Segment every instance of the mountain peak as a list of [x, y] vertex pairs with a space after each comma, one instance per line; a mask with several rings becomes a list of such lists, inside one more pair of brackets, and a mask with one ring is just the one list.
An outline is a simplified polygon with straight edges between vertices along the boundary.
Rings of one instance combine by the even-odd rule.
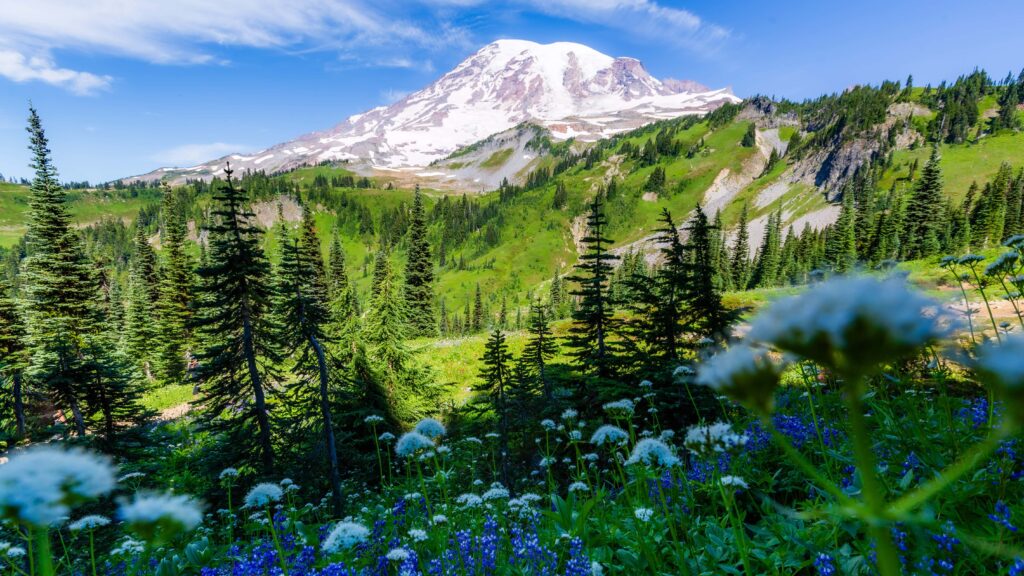
[[571, 42], [538, 43], [526, 40], [500, 39], [481, 48], [435, 82], [393, 104], [352, 116], [329, 131], [313, 133], [248, 156], [233, 155], [178, 172], [178, 179], [208, 177], [219, 173], [225, 160], [230, 160], [239, 169], [278, 171], [308, 163], [347, 160], [366, 169], [390, 169], [425, 166], [465, 146], [528, 121], [548, 128], [556, 138], [599, 139], [657, 120], [706, 112], [725, 102], [739, 101], [727, 91], [696, 90], [700, 85], [675, 81], [665, 83], [650, 75], [639, 59], [624, 57], [614, 58], [584, 45]]

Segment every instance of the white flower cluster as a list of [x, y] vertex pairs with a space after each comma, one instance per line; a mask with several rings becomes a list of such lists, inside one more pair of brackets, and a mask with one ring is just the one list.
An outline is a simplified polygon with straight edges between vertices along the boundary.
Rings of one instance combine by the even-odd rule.
[[91, 530], [110, 524], [110, 519], [104, 516], [98, 515], [87, 515], [69, 524], [68, 529], [72, 531]]
[[495, 484], [490, 489], [483, 493], [482, 498], [484, 501], [505, 500], [509, 500], [510, 494], [508, 490], [499, 484]]
[[720, 481], [723, 486], [728, 487], [747, 489], [749, 487], [743, 478], [738, 476], [730, 475], [726, 475], [721, 477]]
[[620, 428], [613, 425], [603, 425], [596, 430], [592, 436], [590, 442], [598, 446], [606, 444], [618, 444], [627, 440], [629, 436], [625, 431]]
[[848, 373], [868, 371], [880, 363], [914, 352], [921, 346], [944, 335], [942, 320], [933, 301], [908, 288], [903, 280], [893, 278], [882, 280], [870, 277], [845, 277], [818, 284], [803, 294], [777, 301], [752, 322], [748, 336], [750, 340], [769, 343], [783, 350], [797, 354], [839, 371]]
[[679, 459], [674, 455], [668, 445], [661, 441], [651, 438], [646, 438], [637, 442], [630, 457], [626, 462], [627, 465], [643, 464], [650, 466], [670, 467], [679, 463]]
[[583, 492], [589, 492], [590, 490], [589, 486], [585, 483], [581, 481], [577, 481], [572, 483], [568, 486], [568, 490], [570, 493]]
[[782, 367], [774, 361], [766, 350], [738, 344], [713, 357], [701, 366], [696, 382], [709, 387], [717, 392], [726, 394], [756, 411], [769, 412], [774, 403], [774, 392], [778, 385]]
[[368, 538], [370, 533], [369, 529], [361, 524], [350, 521], [338, 522], [325, 539], [322, 546], [324, 552], [331, 554], [343, 550], [351, 548], [356, 545], [363, 542]]
[[723, 422], [718, 422], [708, 425], [700, 425], [689, 428], [684, 443], [687, 448], [695, 452], [707, 455], [708, 454], [727, 452], [733, 452], [745, 446], [749, 439], [748, 435], [734, 432], [730, 424]]
[[557, 426], [553, 420], [549, 419], [545, 419], [540, 422], [540, 426], [546, 430], [551, 431], [549, 430], [554, 430]]
[[33, 447], [14, 456], [0, 468], [0, 514], [14, 520], [37, 526], [47, 526], [69, 516], [71, 503], [98, 497], [110, 492], [115, 486], [115, 470], [108, 459], [77, 450], [66, 450], [49, 446]]
[[561, 415], [561, 420], [571, 420], [577, 418], [578, 414], [577, 410], [570, 408], [566, 409]]
[[390, 561], [395, 562], [403, 562], [410, 557], [410, 552], [403, 548], [396, 548], [391, 550], [386, 554], [386, 558]]
[[643, 507], [635, 509], [634, 514], [635, 518], [645, 523], [650, 521], [653, 516], [654, 512], [652, 509]]
[[219, 480], [225, 480], [235, 478], [239, 476], [239, 472], [237, 469], [229, 467], [222, 470], [219, 475]]
[[635, 410], [635, 405], [633, 401], [629, 399], [623, 399], [617, 401], [609, 402], [603, 405], [604, 411], [613, 417], [622, 417], [624, 418], [632, 416]]
[[466, 508], [472, 508], [479, 507], [483, 503], [483, 499], [479, 496], [471, 493], [466, 493], [459, 495], [456, 499], [456, 503]]
[[417, 431], [412, 431], [402, 435], [395, 447], [396, 454], [400, 457], [409, 457], [421, 450], [425, 450], [434, 448], [434, 442], [427, 436]]
[[152, 537], [157, 527], [161, 527], [165, 532], [191, 531], [202, 522], [203, 514], [200, 506], [196, 501], [185, 495], [159, 494], [136, 494], [132, 501], [122, 506], [118, 512], [119, 518], [141, 534], [145, 536]]
[[432, 418], [424, 418], [415, 425], [414, 431], [419, 433], [428, 438], [434, 438], [446, 435], [446, 430], [443, 424], [437, 420]]
[[428, 536], [426, 531], [422, 529], [410, 529], [408, 533], [410, 539], [414, 542], [422, 542], [427, 540]]
[[382, 423], [386, 420], [384, 418], [378, 415], [370, 415], [364, 418], [364, 423], [369, 424], [367, 425], [374, 426]]
[[283, 490], [278, 484], [270, 483], [260, 483], [251, 488], [245, 497], [244, 502], [245, 507], [250, 508], [261, 508], [278, 501], [283, 497]]

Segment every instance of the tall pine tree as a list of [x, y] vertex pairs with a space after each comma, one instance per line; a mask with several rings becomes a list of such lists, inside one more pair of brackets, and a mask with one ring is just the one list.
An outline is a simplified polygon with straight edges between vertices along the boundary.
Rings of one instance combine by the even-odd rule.
[[404, 293], [409, 320], [410, 336], [434, 336], [437, 332], [434, 303], [433, 281], [434, 277], [433, 266], [427, 235], [427, 225], [422, 194], [417, 186], [415, 191], [408, 237], [407, 259], [405, 271], [405, 286]]

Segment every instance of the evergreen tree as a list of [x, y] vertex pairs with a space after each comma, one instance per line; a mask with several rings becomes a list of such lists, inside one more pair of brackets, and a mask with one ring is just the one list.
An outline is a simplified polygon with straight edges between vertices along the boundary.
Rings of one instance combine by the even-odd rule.
[[74, 429], [80, 437], [86, 433], [86, 416], [83, 405], [87, 382], [82, 363], [85, 339], [95, 328], [97, 318], [94, 303], [96, 288], [90, 263], [86, 259], [78, 236], [70, 226], [70, 217], [66, 204], [66, 193], [57, 180], [57, 172], [51, 161], [47, 140], [36, 110], [30, 106], [28, 131], [30, 135], [33, 158], [31, 165], [35, 172], [30, 189], [27, 233], [28, 255], [24, 260], [21, 277], [27, 314], [28, 338], [31, 360], [27, 375], [37, 382], [45, 383], [45, 390], [58, 408], [71, 410]]
[[985, 185], [974, 207], [970, 217], [970, 225], [972, 237], [971, 244], [977, 247], [987, 247], [991, 245], [998, 245], [1002, 241], [1008, 206], [1007, 201], [1012, 185], [1012, 169], [1005, 161], [1000, 167], [994, 179]]
[[267, 395], [269, 382], [273, 380], [272, 368], [278, 359], [276, 337], [278, 333], [273, 322], [271, 304], [273, 293], [269, 264], [261, 247], [262, 230], [255, 226], [255, 215], [244, 206], [246, 191], [235, 187], [229, 166], [226, 171], [226, 182], [214, 191], [213, 221], [209, 230], [210, 246], [207, 265], [199, 270], [208, 294], [202, 299], [198, 325], [202, 332], [202, 348], [197, 355], [198, 375], [202, 390], [198, 403], [206, 420], [214, 429], [226, 431], [235, 443], [249, 436], [252, 423], [256, 423], [258, 453], [265, 473], [273, 469], [274, 457]]
[[3, 400], [14, 419], [15, 439], [19, 440], [26, 437], [25, 385], [24, 373], [28, 363], [28, 352], [25, 346], [26, 332], [23, 321], [11, 293], [11, 287], [5, 276], [0, 275], [0, 386], [3, 386]]
[[144, 387], [128, 355], [117, 350], [109, 333], [97, 332], [86, 336], [82, 350], [82, 372], [88, 384], [85, 397], [91, 424], [102, 431], [104, 441], [108, 446], [113, 444], [122, 430], [143, 424], [152, 414], [141, 405]]
[[921, 177], [916, 184], [906, 210], [905, 229], [906, 244], [904, 257], [910, 259], [926, 257], [938, 253], [940, 249], [940, 237], [942, 225], [942, 215], [941, 208], [943, 204], [941, 170], [939, 163], [940, 159], [937, 146], [932, 149], [931, 155], [922, 172]]
[[281, 259], [278, 301], [282, 342], [285, 352], [294, 359], [292, 371], [297, 379], [290, 388], [299, 405], [308, 406], [314, 402], [319, 406], [320, 420], [319, 425], [322, 429], [332, 495], [332, 505], [336, 514], [342, 509], [340, 474], [330, 399], [330, 385], [331, 377], [326, 347], [327, 339], [325, 328], [329, 321], [329, 312], [326, 305], [326, 286], [323, 275], [323, 264], [319, 249], [320, 245], [314, 229], [306, 226], [304, 221], [301, 244], [298, 240], [289, 241], [287, 237], [281, 239], [285, 246]]
[[748, 208], [745, 203], [742, 208], [739, 221], [731, 258], [731, 283], [734, 288], [744, 290], [748, 287], [750, 274], [749, 245], [748, 216]]
[[480, 383], [474, 386], [474, 390], [485, 394], [491, 408], [497, 417], [498, 425], [501, 480], [504, 485], [509, 485], [508, 449], [509, 413], [507, 394], [511, 376], [511, 359], [504, 335], [499, 327], [495, 327], [486, 344], [482, 360], [483, 365], [480, 372]]
[[437, 331], [434, 307], [433, 276], [433, 267], [427, 235], [426, 220], [421, 193], [418, 186], [415, 191], [412, 213], [412, 219], [408, 235], [408, 251], [405, 272], [405, 296], [409, 319], [410, 336], [434, 336]]
[[715, 278], [718, 274], [715, 268], [715, 256], [712, 250], [712, 239], [717, 232], [714, 226], [709, 226], [707, 217], [699, 203], [693, 216], [687, 225], [687, 241], [684, 246], [689, 264], [686, 287], [682, 294], [689, 316], [687, 321], [688, 331], [702, 337], [708, 337], [721, 340], [727, 337], [728, 326], [731, 320], [722, 303], [720, 291], [716, 285]]
[[553, 198], [552, 207], [555, 209], [561, 209], [565, 207], [568, 199], [568, 193], [563, 183], [560, 179], [556, 184]]
[[360, 314], [360, 308], [355, 288], [350, 279], [347, 269], [346, 256], [336, 229], [333, 233], [330, 247], [327, 274], [327, 282], [330, 307], [333, 316], [346, 317], [350, 314], [357, 316]]
[[777, 277], [781, 259], [781, 211], [769, 214], [762, 241], [755, 264], [750, 284], [752, 288], [759, 288], [775, 286], [777, 282]]
[[842, 205], [839, 216], [834, 224], [828, 228], [826, 238], [826, 259], [837, 273], [848, 273], [855, 267], [857, 258], [856, 243], [856, 223], [855, 200], [848, 187], [842, 198]]
[[145, 372], [148, 378], [152, 375], [152, 364], [155, 340], [158, 333], [155, 310], [160, 294], [160, 286], [155, 253], [149, 244], [141, 217], [136, 217], [134, 250], [130, 269], [128, 303], [125, 315], [125, 339], [126, 349], [130, 356]]
[[752, 121], [751, 123], [749, 123], [746, 131], [741, 141], [741, 146], [749, 148], [754, 146], [756, 142], [756, 129], [755, 125]]
[[553, 389], [548, 373], [548, 363], [558, 351], [558, 346], [550, 329], [548, 308], [535, 302], [530, 304], [530, 312], [527, 320], [528, 338], [522, 354], [522, 359], [529, 367], [531, 375], [536, 379], [542, 392], [543, 398], [547, 401], [553, 400]]
[[1013, 179], [1007, 192], [1006, 203], [1006, 212], [1003, 230], [1003, 239], [1004, 241], [1010, 237], [1024, 232], [1024, 169], [1021, 169]]
[[474, 334], [485, 328], [485, 315], [479, 282], [476, 287], [472, 312], [471, 330]]
[[[587, 233], [580, 241], [586, 249], [575, 266], [577, 273], [569, 279], [577, 284], [577, 289], [570, 294], [579, 298], [578, 308], [572, 313], [573, 323], [569, 330], [568, 343], [571, 350], [570, 354], [584, 371], [603, 379], [610, 378], [614, 372], [614, 356], [610, 336], [616, 325], [609, 296], [609, 281], [613, 268], [612, 263], [619, 258], [609, 252], [608, 248], [612, 242], [605, 234], [607, 223], [600, 195], [596, 195], [591, 204], [587, 219]], [[586, 384], [582, 384], [583, 392], [587, 393]]]
[[156, 367], [159, 378], [165, 382], [179, 382], [184, 378], [186, 367], [186, 353], [189, 347], [194, 308], [195, 283], [192, 260], [186, 250], [187, 230], [186, 219], [179, 195], [169, 190], [165, 190], [163, 202], [163, 227], [162, 242], [163, 262], [160, 276], [159, 297], [156, 308], [158, 329]]

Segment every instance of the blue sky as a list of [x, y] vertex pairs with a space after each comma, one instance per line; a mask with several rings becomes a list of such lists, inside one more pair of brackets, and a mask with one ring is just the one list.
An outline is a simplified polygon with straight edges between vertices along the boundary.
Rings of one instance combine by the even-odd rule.
[[163, 165], [187, 165], [235, 151], [251, 151], [336, 124], [346, 117], [425, 86], [481, 46], [498, 38], [581, 42], [611, 55], [638, 57], [655, 76], [697, 80], [713, 87], [731, 86], [738, 95], [764, 94], [804, 99], [859, 83], [914, 76], [916, 85], [953, 78], [978, 66], [999, 78], [1024, 67], [1024, 3], [1010, 0], [966, 3], [949, 0], [832, 2], [828, 1], [512, 0], [147, 0], [115, 0], [0, 0], [0, 174], [29, 177], [24, 125], [28, 100], [33, 101], [42, 115], [62, 179], [101, 181], [144, 172]]

